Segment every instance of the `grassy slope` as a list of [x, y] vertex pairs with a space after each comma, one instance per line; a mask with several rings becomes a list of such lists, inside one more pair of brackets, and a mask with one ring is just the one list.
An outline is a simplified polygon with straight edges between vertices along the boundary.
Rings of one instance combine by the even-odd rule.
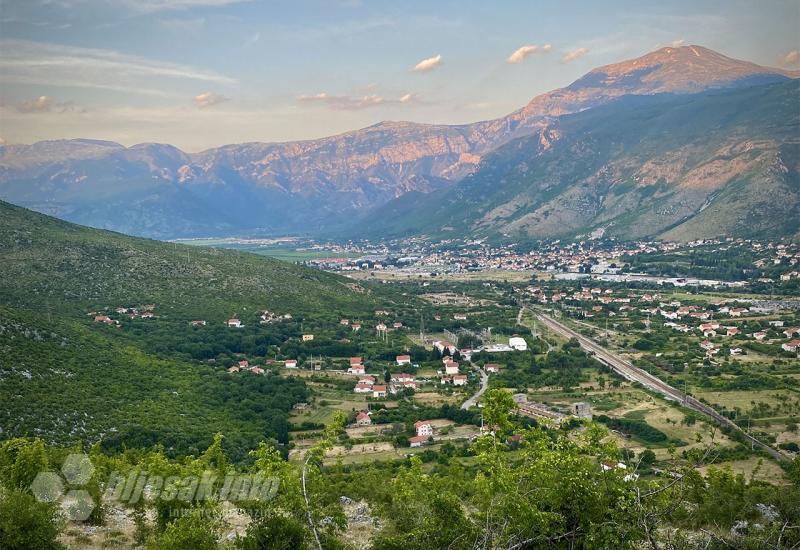
[[317, 310], [335, 308], [367, 311], [378, 302], [368, 289], [352, 290], [348, 279], [268, 258], [229, 250], [204, 249], [124, 236], [120, 234], [78, 226], [0, 202], [0, 262], [3, 266], [3, 276], [0, 280], [0, 302], [6, 305], [83, 316], [89, 309], [156, 303], [156, 312], [162, 315], [178, 315], [184, 318], [211, 317], [220, 321], [247, 308], [297, 313], [312, 313]]
[[[365, 315], [379, 304], [386, 304], [385, 296], [364, 288], [353, 290], [345, 278], [246, 253], [177, 246], [77, 226], [0, 202], [0, 263], [3, 267], [0, 294], [0, 436], [41, 435], [52, 441], [103, 440], [112, 445], [145, 446], [160, 442], [175, 454], [191, 453], [206, 446], [216, 431], [225, 433], [233, 455], [264, 438], [286, 439], [286, 417], [293, 404], [308, 397], [304, 383], [274, 376], [228, 375], [222, 368], [191, 361], [173, 353], [153, 354], [154, 338], [183, 339], [192, 330], [187, 320], [199, 317], [215, 324], [193, 338], [218, 338], [222, 320], [239, 311], [250, 327], [241, 331], [229, 328], [230, 337], [254, 338], [271, 330], [254, 322], [259, 308], [309, 318]], [[121, 329], [95, 323], [85, 313], [96, 308], [139, 305], [154, 302], [158, 320], [136, 322], [150, 331], [124, 321]]]

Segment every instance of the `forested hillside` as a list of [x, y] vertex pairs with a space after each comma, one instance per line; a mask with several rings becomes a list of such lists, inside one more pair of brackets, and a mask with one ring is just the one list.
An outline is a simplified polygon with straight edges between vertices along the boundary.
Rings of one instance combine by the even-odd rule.
[[[337, 323], [340, 316], [358, 317], [370, 314], [377, 305], [391, 302], [386, 291], [377, 296], [374, 291], [333, 275], [250, 254], [175, 245], [77, 226], [0, 202], [0, 305], [0, 424], [3, 436], [37, 436], [59, 443], [102, 441], [107, 448], [163, 446], [169, 456], [190, 454], [209, 444], [214, 432], [225, 432], [237, 460], [256, 441], [267, 439], [288, 443], [288, 413], [294, 404], [307, 398], [309, 392], [302, 381], [270, 374], [233, 377], [224, 370], [239, 358], [261, 356], [289, 339], [299, 337], [302, 325]], [[292, 317], [273, 324], [261, 324], [259, 316], [265, 309]], [[224, 324], [231, 316], [241, 320], [243, 328], [229, 328]], [[194, 327], [192, 320], [205, 322]]]

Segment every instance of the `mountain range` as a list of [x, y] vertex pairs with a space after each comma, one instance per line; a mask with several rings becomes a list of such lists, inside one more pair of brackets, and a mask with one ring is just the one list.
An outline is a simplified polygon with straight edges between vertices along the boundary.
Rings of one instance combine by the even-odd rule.
[[[763, 219], [760, 212], [769, 213], [773, 201], [797, 220], [797, 72], [770, 68], [730, 58], [700, 46], [666, 47], [632, 60], [597, 68], [564, 88], [539, 95], [522, 108], [499, 119], [455, 126], [389, 121], [329, 138], [285, 143], [245, 143], [188, 154], [170, 145], [149, 143], [126, 147], [113, 142], [79, 139], [0, 146], [0, 199], [82, 224], [155, 238], [286, 233], [390, 236], [415, 234], [466, 234], [537, 238], [607, 232], [626, 238], [645, 236], [681, 239], [704, 237], [711, 227], [740, 234], [791, 233], [793, 228]], [[723, 221], [743, 206], [748, 206], [747, 223], [690, 222], [698, 214]]]

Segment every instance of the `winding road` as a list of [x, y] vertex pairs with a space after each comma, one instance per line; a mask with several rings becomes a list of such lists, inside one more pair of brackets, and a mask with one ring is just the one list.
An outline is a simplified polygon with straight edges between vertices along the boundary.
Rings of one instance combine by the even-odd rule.
[[466, 410], [470, 408], [475, 405], [485, 392], [487, 390], [489, 377], [487, 373], [481, 368], [473, 364], [473, 368], [479, 372], [481, 376], [481, 387], [473, 396], [468, 399], [461, 405], [461, 409]]
[[669, 400], [679, 402], [684, 406], [705, 414], [723, 426], [727, 426], [740, 432], [748, 441], [766, 451], [777, 460], [787, 460], [783, 454], [748, 434], [732, 421], [719, 413], [711, 407], [669, 385], [653, 375], [640, 368], [636, 367], [618, 355], [604, 348], [594, 341], [584, 336], [562, 323], [543, 313], [536, 311], [535, 316], [547, 327], [554, 332], [568, 338], [575, 338], [584, 350], [593, 354], [596, 359], [607, 365], [628, 380], [639, 383], [652, 391], [659, 393]]

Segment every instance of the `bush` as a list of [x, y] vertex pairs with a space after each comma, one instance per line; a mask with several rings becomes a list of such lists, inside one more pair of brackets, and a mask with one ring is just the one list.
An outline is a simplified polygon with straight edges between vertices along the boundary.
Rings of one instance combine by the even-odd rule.
[[660, 443], [665, 442], [669, 439], [665, 433], [649, 425], [645, 421], [625, 418], [611, 418], [605, 415], [599, 415], [596, 420], [606, 425], [610, 428], [631, 434], [645, 442], [652, 443]]
[[306, 547], [306, 532], [304, 526], [295, 520], [290, 518], [275, 516], [252, 522], [247, 528], [245, 536], [237, 538], [234, 547], [240, 550], [291, 550]]
[[29, 493], [18, 490], [5, 490], [0, 487], [0, 547], [11, 550], [22, 549], [59, 549], [64, 547], [56, 540], [63, 526], [63, 522], [54, 504], [39, 502]]
[[217, 537], [217, 530], [212, 521], [204, 519], [199, 512], [185, 515], [168, 524], [162, 535], [158, 539], [156, 547], [162, 550], [182, 550], [188, 548], [199, 550], [213, 550], [218, 548]]

